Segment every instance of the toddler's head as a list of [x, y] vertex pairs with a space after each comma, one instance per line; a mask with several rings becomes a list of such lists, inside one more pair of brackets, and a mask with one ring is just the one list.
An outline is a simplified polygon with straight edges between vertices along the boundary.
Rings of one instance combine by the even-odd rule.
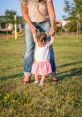
[[37, 35], [37, 41], [40, 46], [42, 46], [46, 43], [47, 39], [47, 35], [43, 32], [38, 32]]

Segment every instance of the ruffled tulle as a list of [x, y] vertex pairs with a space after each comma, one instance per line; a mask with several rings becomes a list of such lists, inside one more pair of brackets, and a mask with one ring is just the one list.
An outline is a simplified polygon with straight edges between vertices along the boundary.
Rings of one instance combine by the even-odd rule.
[[31, 73], [33, 74], [42, 75], [47, 75], [51, 73], [52, 72], [51, 65], [49, 61], [44, 61], [46, 62], [37, 62], [33, 63], [32, 69]]

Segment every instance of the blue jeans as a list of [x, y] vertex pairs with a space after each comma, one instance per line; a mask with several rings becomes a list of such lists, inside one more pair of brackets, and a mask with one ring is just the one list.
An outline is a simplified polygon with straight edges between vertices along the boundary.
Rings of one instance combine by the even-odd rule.
[[[30, 77], [31, 73], [31, 70], [33, 62], [34, 56], [34, 51], [35, 45], [33, 39], [32, 33], [28, 25], [29, 24], [25, 24], [25, 39], [24, 37], [25, 41], [25, 47], [24, 62], [24, 74], [25, 76], [29, 75]], [[50, 27], [50, 21], [45, 21], [47, 22], [35, 23], [34, 24], [36, 27], [37, 29], [38, 27], [39, 31], [44, 32], [47, 34], [48, 38], [49, 41], [50, 39], [49, 33]], [[50, 61], [52, 69], [52, 71], [51, 75], [54, 75], [52, 76], [56, 75], [56, 69], [55, 58], [52, 46], [50, 48]]]

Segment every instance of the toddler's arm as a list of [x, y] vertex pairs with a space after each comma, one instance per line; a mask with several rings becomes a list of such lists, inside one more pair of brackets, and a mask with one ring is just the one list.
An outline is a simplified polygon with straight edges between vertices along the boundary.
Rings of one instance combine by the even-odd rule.
[[54, 41], [55, 37], [56, 36], [51, 36], [50, 44], [51, 46]]
[[35, 43], [37, 43], [36, 34], [33, 34], [33, 39]]

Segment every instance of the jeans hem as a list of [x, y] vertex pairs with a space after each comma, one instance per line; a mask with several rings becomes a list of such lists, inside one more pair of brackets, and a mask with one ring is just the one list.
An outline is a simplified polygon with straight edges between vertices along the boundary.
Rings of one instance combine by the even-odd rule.
[[50, 75], [53, 77], [56, 77], [56, 73], [54, 72], [53, 71]]
[[29, 72], [24, 72], [24, 76], [31, 76], [31, 73]]

